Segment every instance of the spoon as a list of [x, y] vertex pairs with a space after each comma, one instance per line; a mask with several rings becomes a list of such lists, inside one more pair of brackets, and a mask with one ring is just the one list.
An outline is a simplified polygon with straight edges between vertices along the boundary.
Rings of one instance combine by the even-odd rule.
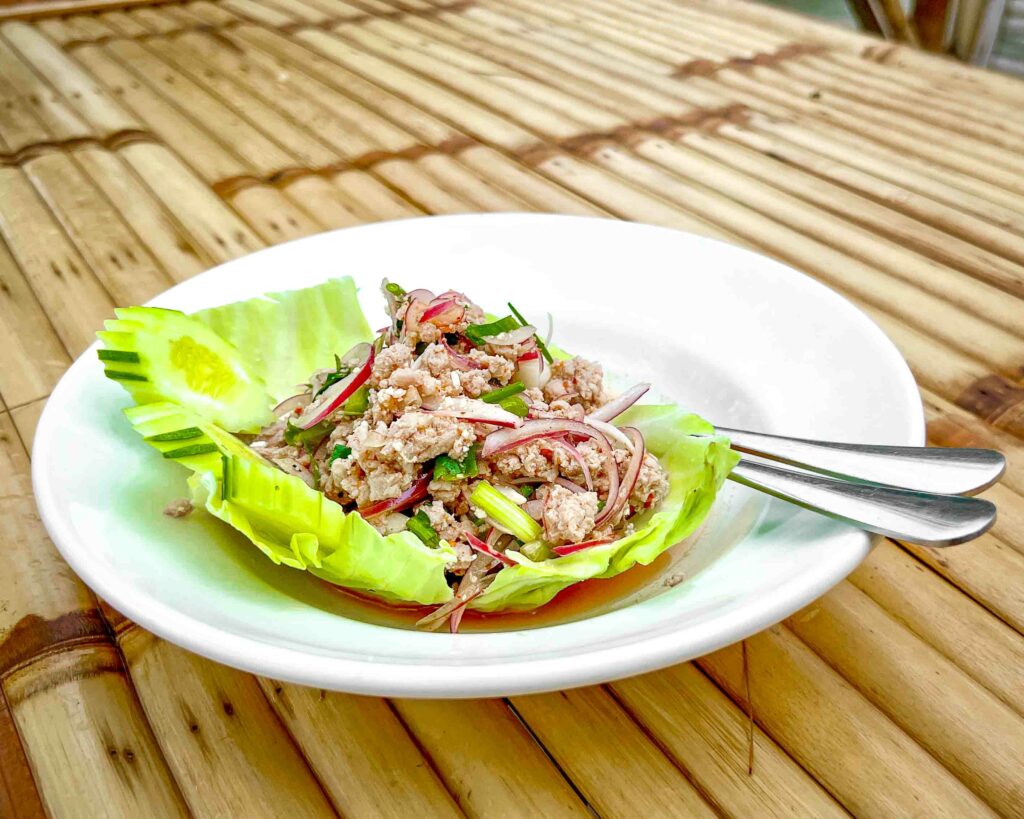
[[926, 492], [871, 483], [844, 481], [822, 475], [741, 459], [728, 477], [732, 480], [803, 507], [855, 525], [863, 529], [898, 539], [924, 545], [947, 546], [965, 542], [981, 535], [992, 526], [996, 518], [996, 507], [987, 500]]

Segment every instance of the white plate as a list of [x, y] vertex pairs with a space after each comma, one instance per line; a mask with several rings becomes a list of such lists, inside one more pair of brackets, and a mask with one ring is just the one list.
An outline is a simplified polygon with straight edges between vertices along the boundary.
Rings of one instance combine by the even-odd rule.
[[[168, 500], [185, 495], [185, 469], [164, 461], [138, 438], [119, 412], [128, 402], [120, 387], [106, 380], [91, 348], [60, 381], [40, 420], [34, 448], [33, 481], [43, 521], [67, 562], [99, 595], [142, 626], [179, 645], [218, 661], [271, 677], [357, 693], [419, 697], [473, 697], [550, 690], [619, 678], [686, 660], [739, 640], [784, 618], [843, 579], [867, 555], [871, 540], [862, 532], [728, 483], [704, 528], [670, 569], [689, 578], [672, 587], [659, 576], [627, 605], [572, 623], [484, 634], [421, 633], [340, 617], [336, 593], [304, 573], [272, 565], [226, 526], [202, 513], [174, 521], [159, 513]], [[649, 380], [675, 400], [720, 424], [830, 440], [919, 445], [924, 441], [923, 414], [914, 381], [902, 357], [874, 323], [835, 292], [780, 263], [717, 241], [652, 226], [577, 217], [499, 214], [415, 219], [332, 232], [268, 249], [218, 267], [167, 291], [151, 303], [190, 311], [347, 274], [356, 277], [367, 314], [385, 323], [376, 285], [385, 274], [407, 286], [463, 290], [482, 305], [497, 310], [511, 297], [528, 316], [555, 315], [557, 343], [601, 362], [626, 380]]]

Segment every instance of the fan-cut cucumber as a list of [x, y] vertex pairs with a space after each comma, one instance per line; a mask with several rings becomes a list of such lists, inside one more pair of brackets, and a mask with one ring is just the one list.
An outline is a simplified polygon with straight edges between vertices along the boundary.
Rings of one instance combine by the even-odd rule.
[[106, 322], [107, 329], [96, 334], [105, 347], [97, 352], [108, 377], [121, 383], [139, 404], [166, 399], [177, 403], [231, 431], [255, 431], [273, 419], [271, 408], [274, 402], [261, 379], [252, 373], [237, 350], [203, 323], [177, 311], [150, 307], [133, 307], [116, 310], [117, 319]]

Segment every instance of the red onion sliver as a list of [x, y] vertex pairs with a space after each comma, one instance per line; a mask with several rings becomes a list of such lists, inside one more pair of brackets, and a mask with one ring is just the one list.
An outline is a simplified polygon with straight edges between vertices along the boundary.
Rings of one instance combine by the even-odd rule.
[[356, 510], [365, 520], [388, 512], [401, 511], [413, 505], [426, 497], [429, 484], [432, 479], [432, 473], [428, 472], [417, 480], [404, 492], [396, 498], [377, 502]]
[[507, 566], [514, 566], [515, 562], [504, 554], [497, 551], [489, 545], [468, 531], [465, 534], [470, 546], [480, 552], [496, 559]]
[[630, 452], [633, 452], [633, 444], [630, 440], [620, 429], [609, 423], [588, 417], [584, 421], [603, 434], [610, 443], [619, 443]]
[[573, 492], [578, 494], [587, 492], [588, 490], [581, 486], [563, 477], [558, 477], [553, 482]]
[[621, 428], [624, 434], [630, 437], [634, 450], [622, 479], [619, 493], [614, 503], [609, 502], [595, 522], [595, 527], [599, 527], [605, 520], [614, 520], [626, 505], [635, 487], [646, 453], [645, 443], [642, 435], [638, 429], [631, 427]]
[[321, 421], [335, 411], [367, 381], [371, 373], [375, 357], [372, 346], [370, 346], [368, 355], [362, 366], [347, 377], [330, 386], [311, 404], [304, 411], [297, 425], [303, 429], [308, 429]]
[[279, 417], [286, 414], [289, 414], [298, 407], [305, 406], [306, 402], [310, 399], [311, 395], [307, 392], [289, 397], [280, 402], [272, 411], [275, 416]]
[[572, 544], [567, 544], [560, 546], [553, 547], [552, 551], [559, 556], [564, 556], [593, 547], [614, 542], [614, 539], [599, 539]]
[[583, 456], [576, 447], [562, 439], [554, 439], [550, 442], [563, 451], [568, 453], [571, 458], [580, 466], [587, 490], [593, 490], [594, 486], [590, 470]]
[[453, 324], [459, 321], [463, 316], [465, 312], [465, 308], [453, 300], [437, 302], [428, 307], [419, 320], [424, 323], [432, 323], [438, 326], [445, 326]]
[[456, 366], [463, 370], [479, 369], [483, 369], [484, 365], [461, 353], [451, 347], [446, 338], [442, 337], [441, 343]]
[[601, 407], [588, 416], [588, 420], [593, 420], [609, 422], [627, 410], [649, 390], [651, 385], [647, 382], [636, 385]]
[[513, 431], [499, 431], [491, 434], [485, 440], [479, 457], [486, 458], [528, 442], [535, 440], [560, 436], [566, 433], [571, 433], [594, 439], [604, 438], [599, 431], [581, 422], [564, 419], [529, 420]]

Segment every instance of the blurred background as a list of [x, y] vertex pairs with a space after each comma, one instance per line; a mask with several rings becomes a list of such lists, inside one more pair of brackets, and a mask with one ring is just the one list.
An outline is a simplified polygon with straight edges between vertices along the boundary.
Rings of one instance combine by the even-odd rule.
[[929, 51], [947, 53], [967, 62], [1018, 75], [1024, 75], [1024, 0], [888, 0], [765, 0], [768, 4], [826, 19], [833, 23], [876, 33], [894, 41], [911, 43]]

